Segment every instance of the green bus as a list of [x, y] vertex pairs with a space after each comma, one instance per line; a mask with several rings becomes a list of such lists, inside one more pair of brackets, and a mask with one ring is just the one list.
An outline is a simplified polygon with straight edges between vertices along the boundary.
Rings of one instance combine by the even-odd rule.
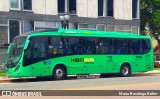
[[117, 73], [121, 75], [119, 76], [125, 77], [130, 75], [134, 72], [144, 72], [153, 70], [154, 66], [154, 57], [151, 38], [147, 36], [141, 36], [137, 34], [118, 32], [97, 31], [89, 30], [84, 30], [62, 29], [55, 28], [48, 30], [35, 31], [17, 36], [10, 45], [8, 49], [8, 59], [6, 65], [6, 70], [8, 77], [52, 77], [57, 80], [65, 79], [69, 75], [86, 75], [99, 74], [104, 75], [108, 73]]

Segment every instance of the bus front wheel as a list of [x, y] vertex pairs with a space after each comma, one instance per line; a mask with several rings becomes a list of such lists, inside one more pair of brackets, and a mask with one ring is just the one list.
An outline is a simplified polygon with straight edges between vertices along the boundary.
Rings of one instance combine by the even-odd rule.
[[56, 80], [61, 80], [65, 79], [67, 75], [66, 72], [65, 68], [61, 66], [59, 66], [55, 67], [55, 69], [53, 71], [53, 78]]
[[131, 75], [131, 70], [129, 65], [128, 64], [124, 64], [121, 66], [120, 73], [121, 78], [122, 77], [126, 77]]

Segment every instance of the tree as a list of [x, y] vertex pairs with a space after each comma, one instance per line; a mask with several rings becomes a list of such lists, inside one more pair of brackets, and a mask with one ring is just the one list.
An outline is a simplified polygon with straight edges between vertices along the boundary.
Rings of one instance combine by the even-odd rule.
[[146, 27], [149, 29], [150, 33], [150, 35], [154, 37], [160, 45], [160, 40], [158, 39], [158, 35], [160, 35], [160, 0], [141, 0], [141, 6], [140, 4], [141, 10], [141, 16], [140, 14], [141, 20], [141, 34], [144, 35], [146, 34]]

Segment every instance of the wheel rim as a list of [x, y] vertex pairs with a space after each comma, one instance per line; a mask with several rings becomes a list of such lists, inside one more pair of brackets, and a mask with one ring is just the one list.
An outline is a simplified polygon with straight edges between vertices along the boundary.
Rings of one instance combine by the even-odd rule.
[[122, 73], [124, 74], [122, 75], [126, 75], [130, 72], [129, 71], [127, 67], [123, 67]]
[[62, 78], [64, 73], [63, 74], [63, 70], [61, 69], [57, 69], [55, 73], [56, 77], [58, 78]]

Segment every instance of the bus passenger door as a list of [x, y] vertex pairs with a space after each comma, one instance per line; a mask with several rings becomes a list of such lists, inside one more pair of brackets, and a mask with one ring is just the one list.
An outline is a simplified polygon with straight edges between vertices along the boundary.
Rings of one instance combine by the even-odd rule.
[[135, 72], [144, 71], [144, 67], [143, 64], [144, 64], [142, 55], [135, 55], [135, 60], [132, 61], [134, 61], [134, 65], [132, 67], [132, 71]]
[[114, 65], [113, 55], [111, 56], [107, 56], [106, 61], [106, 70], [103, 72], [110, 73], [114, 73], [112, 72], [116, 69], [113, 67], [117, 65], [115, 63]]
[[146, 54], [145, 57], [145, 71], [151, 70], [152, 68], [152, 64], [150, 64], [154, 62], [151, 62], [151, 59], [150, 54]]
[[143, 53], [145, 58], [144, 61], [144, 71], [153, 70], [153, 50], [151, 50], [151, 44], [149, 39], [145, 39], [141, 40], [142, 42], [142, 55]]
[[32, 71], [32, 75], [35, 76], [44, 76], [49, 75], [49, 71], [48, 68], [51, 63], [52, 62], [46, 59], [48, 59], [47, 54], [48, 48], [47, 44], [48, 46], [48, 38], [46, 37], [40, 36], [36, 36], [38, 37], [33, 37], [30, 39], [31, 43], [31, 51], [32, 59], [31, 57], [32, 61], [31, 59], [32, 63], [31, 69]]

